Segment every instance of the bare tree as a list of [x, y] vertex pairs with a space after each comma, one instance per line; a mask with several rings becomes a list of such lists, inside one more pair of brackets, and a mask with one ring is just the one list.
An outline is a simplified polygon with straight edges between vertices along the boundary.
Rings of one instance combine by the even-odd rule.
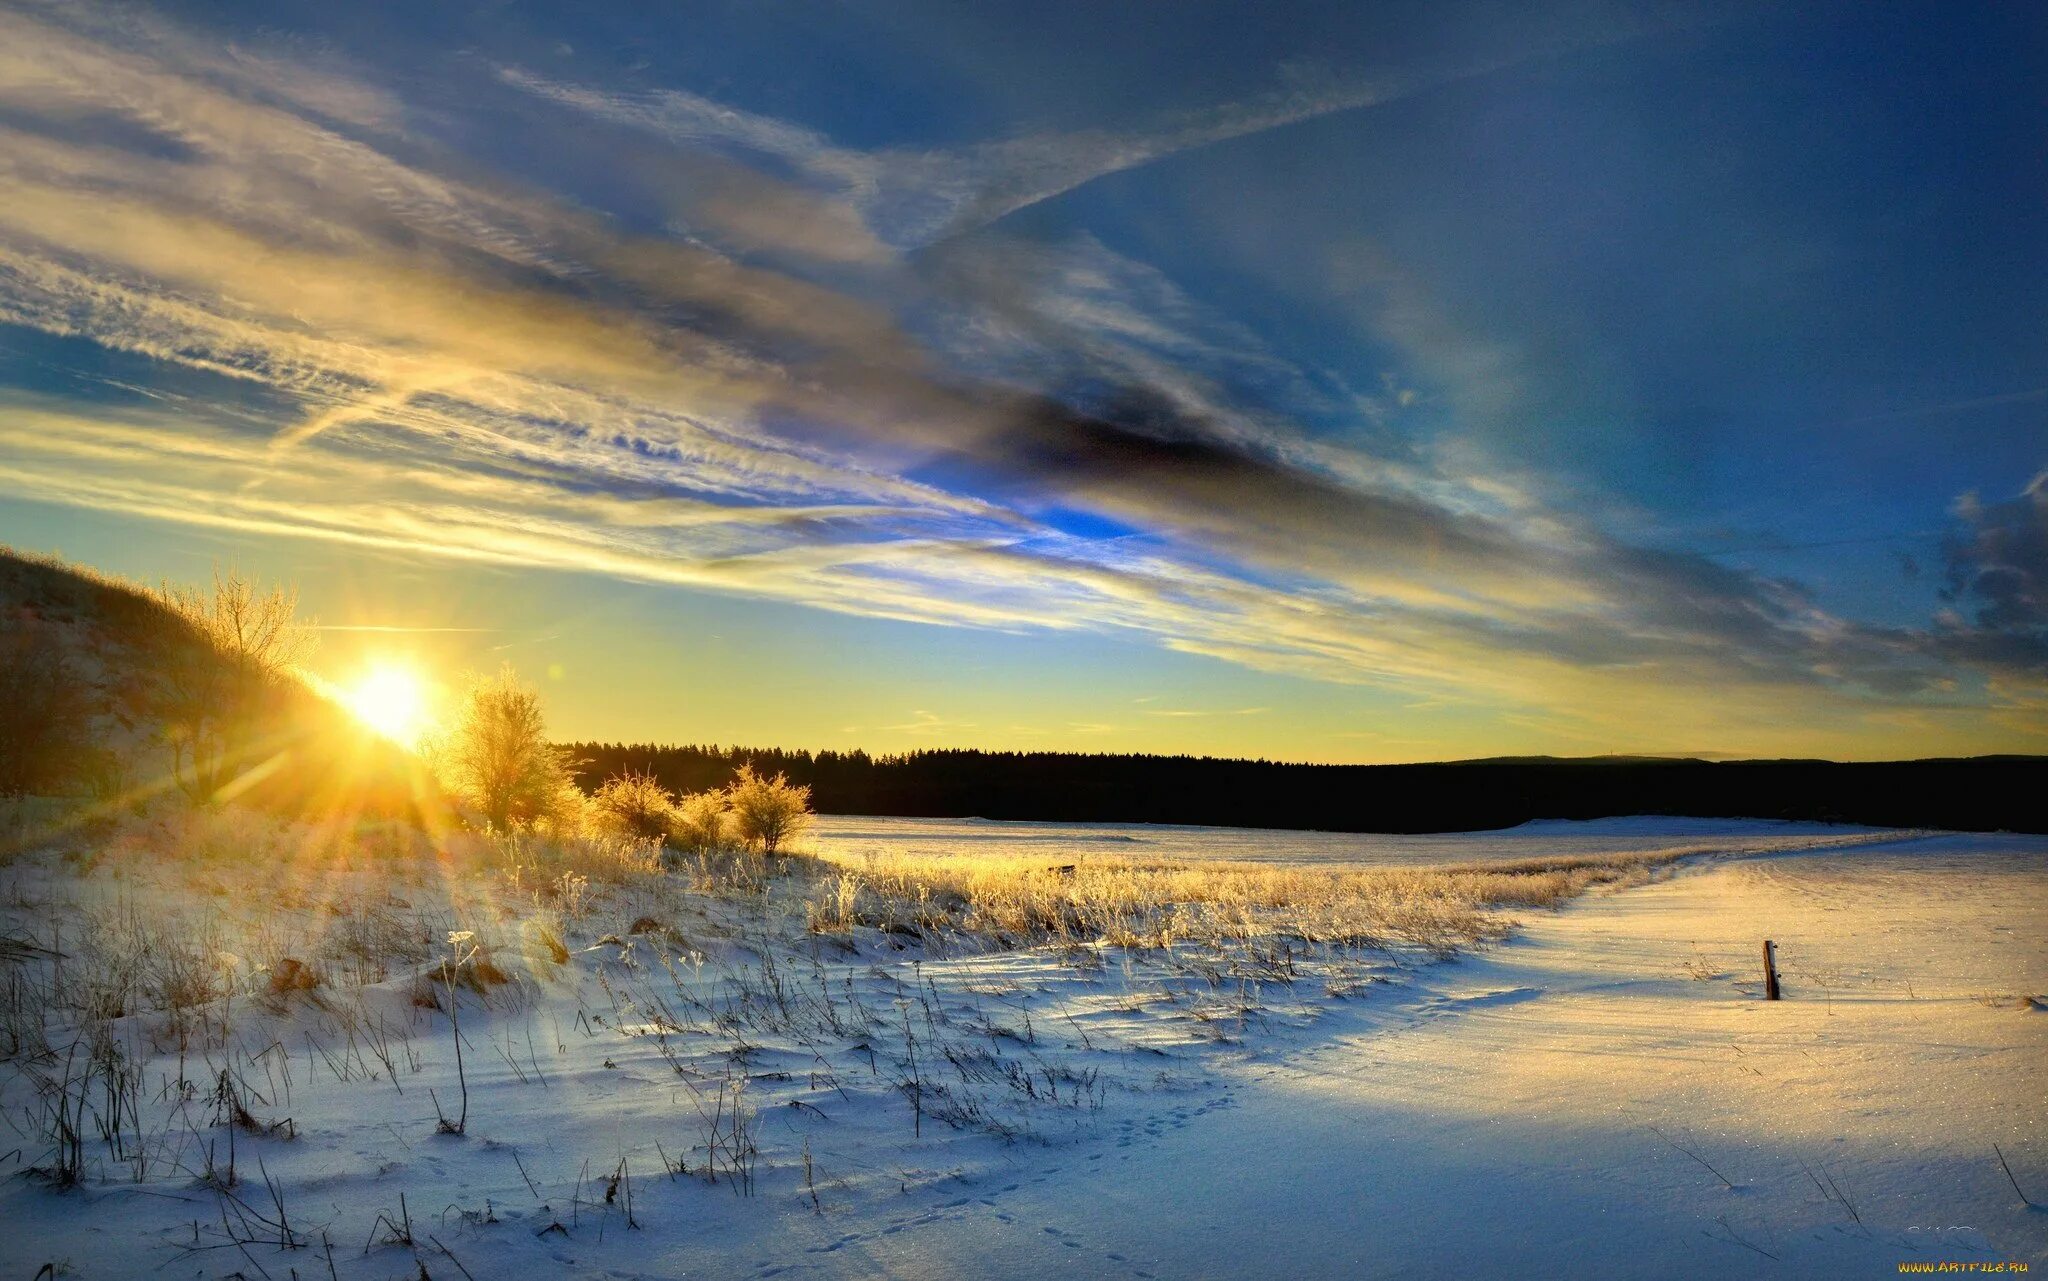
[[317, 635], [297, 618], [297, 589], [281, 586], [264, 589], [235, 569], [223, 573], [216, 567], [209, 589], [161, 585], [155, 596], [171, 617], [153, 638], [158, 681], [157, 699], [178, 785], [194, 802], [210, 803], [248, 762], [250, 738], [290, 677], [291, 669], [311, 654]]

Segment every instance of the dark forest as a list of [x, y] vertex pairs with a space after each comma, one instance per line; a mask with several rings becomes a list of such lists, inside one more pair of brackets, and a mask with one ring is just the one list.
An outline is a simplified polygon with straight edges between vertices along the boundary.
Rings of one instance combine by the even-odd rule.
[[1648, 814], [1788, 819], [1960, 830], [2048, 831], [2048, 757], [1994, 757], [1867, 763], [1797, 760], [1724, 761], [1648, 758], [1528, 758], [1408, 765], [1319, 765], [1208, 757], [940, 750], [894, 756], [705, 745], [660, 746], [589, 742], [564, 744], [586, 789], [625, 771], [647, 772], [678, 793], [724, 786], [742, 763], [810, 787], [820, 813], [1083, 822], [1138, 822], [1391, 833], [1496, 829], [1536, 819]]

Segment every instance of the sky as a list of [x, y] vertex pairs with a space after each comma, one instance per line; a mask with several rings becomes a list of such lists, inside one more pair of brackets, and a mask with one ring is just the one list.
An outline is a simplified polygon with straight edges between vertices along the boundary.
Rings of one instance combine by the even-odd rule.
[[1171, 752], [1368, 762], [1533, 754], [1666, 753], [1866, 759], [2048, 749], [2048, 12], [2031, 3], [1086, 3], [310, 4], [0, 4], [0, 541], [142, 579], [202, 580], [219, 565], [294, 584], [323, 631], [314, 671], [337, 682], [378, 660], [413, 663], [443, 686], [506, 661], [543, 686], [559, 737], [892, 750], [949, 746]]

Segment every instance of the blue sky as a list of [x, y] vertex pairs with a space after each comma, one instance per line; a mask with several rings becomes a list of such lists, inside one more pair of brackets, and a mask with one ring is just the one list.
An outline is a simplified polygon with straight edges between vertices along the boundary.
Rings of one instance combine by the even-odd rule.
[[194, 577], [227, 559], [296, 582], [331, 631], [320, 662], [333, 676], [387, 652], [447, 674], [509, 658], [547, 680], [563, 734], [890, 748], [952, 744], [1226, 752], [1340, 761], [1625, 750], [1872, 757], [2041, 748], [2048, 739], [2048, 165], [2048, 20], [2035, 5], [747, 4], [683, 6], [38, 5], [0, 7], [0, 540], [144, 577]]

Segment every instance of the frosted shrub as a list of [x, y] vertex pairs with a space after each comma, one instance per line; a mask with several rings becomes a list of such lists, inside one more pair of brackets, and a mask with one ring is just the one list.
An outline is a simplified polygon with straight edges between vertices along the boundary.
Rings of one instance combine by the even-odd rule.
[[671, 833], [671, 840], [682, 849], [698, 853], [716, 850], [726, 843], [728, 836], [728, 804], [726, 792], [713, 790], [683, 796], [677, 806], [676, 821]]
[[775, 855], [783, 846], [809, 829], [814, 819], [809, 805], [810, 791], [808, 786], [791, 785], [781, 773], [767, 779], [756, 773], [750, 765], [743, 765], [726, 794], [738, 836], [751, 848], [758, 847], [764, 854]]
[[435, 745], [436, 757], [450, 789], [474, 806], [493, 830], [569, 826], [580, 801], [561, 752], [548, 742], [538, 691], [520, 681], [508, 663], [496, 677], [472, 681], [447, 740]]
[[674, 796], [651, 775], [628, 771], [605, 782], [591, 797], [592, 815], [599, 826], [618, 835], [661, 841], [667, 840], [680, 819]]

